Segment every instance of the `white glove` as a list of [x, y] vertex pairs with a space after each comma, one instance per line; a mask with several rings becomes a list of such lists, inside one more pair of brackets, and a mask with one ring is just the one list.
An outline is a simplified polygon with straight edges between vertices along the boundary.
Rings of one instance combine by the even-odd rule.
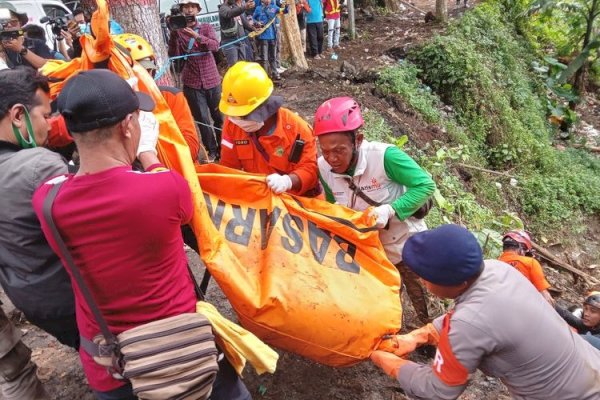
[[266, 179], [268, 187], [276, 194], [280, 194], [289, 190], [292, 188], [292, 182], [291, 178], [287, 175], [280, 175], [276, 173], [274, 174], [268, 175]]
[[152, 152], [157, 155], [156, 147], [158, 139], [159, 133], [159, 126], [158, 122], [152, 112], [139, 111], [139, 122], [141, 130], [140, 140], [136, 156], [138, 156], [144, 152]]
[[395, 211], [390, 204], [385, 204], [375, 208], [370, 211], [370, 216], [376, 216], [376, 227], [379, 229], [385, 228], [390, 218], [395, 215]]

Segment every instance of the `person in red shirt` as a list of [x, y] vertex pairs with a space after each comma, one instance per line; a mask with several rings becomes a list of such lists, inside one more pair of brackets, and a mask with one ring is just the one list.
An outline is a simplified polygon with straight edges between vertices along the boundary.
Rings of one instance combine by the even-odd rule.
[[[143, 324], [181, 314], [195, 312], [196, 297], [192, 280], [189, 273], [180, 228], [191, 220], [193, 213], [192, 196], [187, 182], [178, 174], [167, 170], [160, 163], [155, 149], [158, 137], [158, 124], [150, 112], [155, 105], [149, 96], [134, 91], [125, 80], [108, 70], [83, 71], [67, 81], [57, 100], [58, 108], [75, 140], [80, 156], [80, 169], [75, 175], [63, 175], [52, 179], [38, 188], [33, 197], [33, 205], [50, 246], [65, 261], [42, 214], [44, 201], [54, 183], [63, 182], [53, 204], [52, 212], [55, 223], [111, 331], [115, 335]], [[129, 383], [115, 379], [106, 368], [96, 363], [84, 348], [101, 331], [80, 289], [74, 284], [77, 321], [84, 345], [80, 348], [80, 357], [90, 386], [99, 400], [136, 400]], [[131, 165], [137, 156], [147, 173], [133, 171]], [[246, 399], [250, 396], [218, 396], [215, 388], [212, 399]]]
[[240, 61], [227, 71], [224, 80], [220, 109], [227, 117], [224, 124], [221, 152], [221, 165], [254, 173], [267, 174], [267, 183], [270, 189], [277, 194], [285, 192], [310, 197], [319, 195], [316, 141], [311, 128], [303, 119], [289, 109], [282, 107], [283, 99], [272, 94], [274, 84], [260, 64]]
[[527, 232], [519, 230], [513, 230], [505, 234], [503, 238], [503, 252], [498, 259], [510, 265], [515, 268], [529, 280], [549, 303], [554, 305], [554, 301], [548, 290], [550, 286], [544, 275], [542, 267], [538, 261], [531, 256], [532, 246], [531, 238]]
[[[219, 158], [219, 145], [221, 138], [220, 130], [223, 124], [223, 117], [219, 111], [219, 100], [221, 96], [221, 77], [217, 68], [213, 53], [219, 49], [219, 43], [214, 28], [208, 23], [198, 24], [196, 17], [201, 9], [199, 0], [183, 0], [178, 3], [181, 11], [188, 21], [186, 28], [171, 32], [168, 52], [170, 57], [198, 53], [202, 54], [189, 57], [185, 60], [182, 74], [183, 90], [189, 104], [195, 120], [203, 123], [200, 128], [202, 141], [209, 154], [211, 161]], [[211, 118], [215, 130], [211, 129]]]

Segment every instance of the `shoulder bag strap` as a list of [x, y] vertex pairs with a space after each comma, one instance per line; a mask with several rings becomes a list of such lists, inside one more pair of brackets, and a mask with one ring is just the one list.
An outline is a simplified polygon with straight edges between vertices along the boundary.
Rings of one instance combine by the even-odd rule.
[[65, 262], [65, 267], [70, 271], [93, 314], [95, 319], [98, 324], [105, 339], [109, 345], [117, 345], [117, 340], [114, 334], [109, 330], [108, 326], [99, 309], [88, 287], [75, 264], [70, 253], [59, 232], [54, 222], [52, 215], [52, 205], [64, 181], [53, 185], [45, 199], [43, 205], [43, 214], [46, 222], [58, 247], [60, 252], [64, 258]]
[[[187, 52], [190, 53], [196, 41], [196, 39], [197, 38], [193, 37], [189, 40], [187, 48]], [[198, 35], [199, 33], [199, 28], [195, 28], [194, 30]]]
[[350, 177], [344, 177], [344, 179], [348, 184], [349, 188], [353, 191], [353, 193], [359, 197], [364, 201], [371, 206], [373, 206], [377, 207], [382, 205], [382, 203], [380, 203], [372, 199], [365, 194], [354, 182]]

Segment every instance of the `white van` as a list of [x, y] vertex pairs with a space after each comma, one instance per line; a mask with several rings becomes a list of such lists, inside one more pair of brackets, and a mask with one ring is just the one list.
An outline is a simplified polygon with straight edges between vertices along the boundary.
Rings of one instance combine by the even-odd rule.
[[[217, 34], [217, 36], [220, 40], [220, 25], [218, 12], [218, 8], [220, 4], [220, 0], [198, 0], [202, 8], [199, 15], [197, 17], [198, 22], [203, 23], [210, 23], [214, 28]], [[169, 16], [170, 10], [172, 6], [178, 3], [177, 0], [159, 0], [159, 12]]]
[[29, 19], [28, 23], [43, 26], [46, 30], [47, 44], [52, 49], [54, 45], [53, 36], [50, 26], [39, 21], [44, 17], [56, 18], [61, 17], [71, 14], [71, 12], [60, 0], [8, 0], [8, 2], [14, 5], [18, 12], [22, 13], [26, 13]]

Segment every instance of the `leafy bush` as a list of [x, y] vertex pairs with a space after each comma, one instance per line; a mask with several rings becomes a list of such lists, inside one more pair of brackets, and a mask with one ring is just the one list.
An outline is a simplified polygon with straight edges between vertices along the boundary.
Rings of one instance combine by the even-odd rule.
[[417, 77], [418, 71], [415, 66], [409, 63], [404, 63], [397, 67], [393, 67], [387, 68], [380, 72], [378, 84], [381, 89], [386, 93], [394, 93], [400, 95], [409, 105], [420, 113], [428, 123], [436, 123], [440, 121], [439, 100], [436, 96], [431, 95], [431, 89], [421, 83]]
[[[526, 30], [530, 28], [515, 16], [515, 9], [523, 10], [527, 8], [526, 0], [483, 3], [450, 26], [445, 35], [436, 37], [410, 53], [409, 60], [381, 72], [378, 84], [384, 93], [397, 95], [421, 114], [427, 122], [436, 124], [447, 130], [454, 140], [450, 146], [435, 142], [425, 149], [414, 149], [417, 159], [433, 176], [438, 186], [440, 198], [435, 211], [428, 216], [428, 222], [433, 226], [451, 221], [465, 224], [477, 232], [479, 238], [497, 238], [500, 232], [520, 222], [508, 208], [522, 213], [530, 230], [550, 236], [571, 221], [574, 232], [581, 227], [577, 224], [584, 215], [600, 212], [600, 161], [581, 151], [557, 151], [550, 142], [556, 131], [548, 122], [547, 117], [557, 109], [556, 92], [560, 87], [549, 88], [547, 80], [548, 74], [541, 74], [541, 66], [547, 63], [539, 48], [530, 44], [527, 39], [536, 36]], [[466, 163], [483, 168], [507, 171], [517, 178], [513, 187], [505, 177], [474, 171], [467, 185], [456, 173], [458, 164]], [[454, 111], [450, 116], [441, 111], [442, 104], [450, 104]], [[517, 7], [507, 13], [507, 6]]]

